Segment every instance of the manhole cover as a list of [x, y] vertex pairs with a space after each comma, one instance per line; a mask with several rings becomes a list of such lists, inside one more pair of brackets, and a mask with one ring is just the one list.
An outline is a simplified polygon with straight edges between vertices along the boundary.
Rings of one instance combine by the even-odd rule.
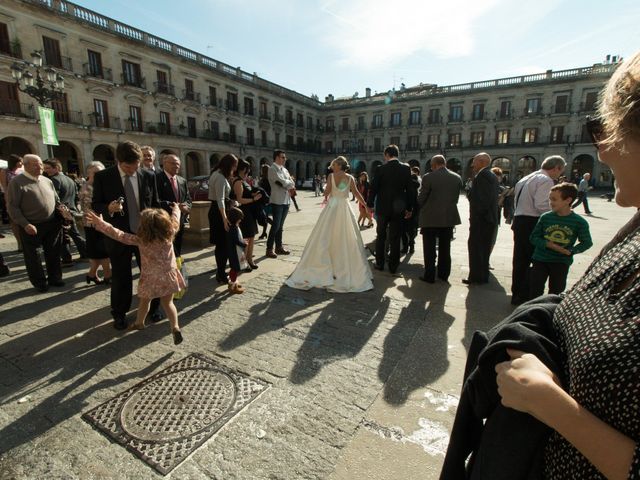
[[162, 474], [167, 474], [209, 438], [237, 413], [268, 387], [267, 383], [253, 379], [231, 370], [200, 354], [192, 354], [83, 415], [85, 420], [134, 453]]

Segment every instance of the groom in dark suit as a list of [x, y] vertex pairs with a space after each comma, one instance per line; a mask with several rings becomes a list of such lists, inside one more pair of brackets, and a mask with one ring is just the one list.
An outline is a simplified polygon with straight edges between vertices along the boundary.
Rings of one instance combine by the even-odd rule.
[[413, 200], [416, 196], [415, 188], [411, 179], [411, 173], [409, 165], [402, 163], [398, 160], [399, 150], [396, 145], [390, 145], [384, 149], [385, 164], [378, 167], [370, 187], [369, 196], [367, 203], [369, 209], [375, 211], [377, 221], [375, 259], [376, 257], [375, 268], [383, 271], [386, 254], [385, 247], [388, 229], [390, 251], [389, 256], [389, 271], [394, 274], [399, 266], [400, 252], [400, 237], [403, 219], [410, 218], [414, 207]]
[[[98, 172], [94, 176], [92, 207], [97, 214], [101, 214], [105, 220], [124, 232], [135, 233], [139, 226], [140, 212], [146, 208], [158, 208], [159, 204], [155, 178], [154, 174], [145, 170], [138, 170], [143, 155], [139, 145], [129, 140], [117, 145], [116, 154], [117, 165]], [[137, 247], [123, 244], [105, 236], [104, 243], [112, 265], [111, 292], [111, 313], [114, 319], [114, 327], [119, 330], [127, 328], [126, 315], [131, 306], [132, 294], [132, 275], [131, 264], [132, 256], [135, 255], [140, 266], [139, 252]], [[150, 312], [151, 316], [157, 312]]]
[[469, 278], [461, 280], [466, 284], [484, 284], [489, 282], [489, 260], [495, 231], [498, 227], [499, 213], [498, 199], [499, 195], [499, 182], [496, 176], [490, 169], [491, 157], [486, 153], [480, 153], [473, 157], [472, 168], [475, 175], [468, 196], [470, 204], [470, 226], [468, 242], [469, 264]]

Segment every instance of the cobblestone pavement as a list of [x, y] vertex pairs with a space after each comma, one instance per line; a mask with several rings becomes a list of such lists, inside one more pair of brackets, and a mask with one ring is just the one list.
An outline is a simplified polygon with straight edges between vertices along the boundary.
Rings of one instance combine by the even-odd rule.
[[[458, 227], [453, 247], [454, 269], [450, 284], [427, 285], [416, 279], [421, 274], [421, 246], [413, 256], [405, 257], [398, 276], [375, 271], [375, 290], [359, 294], [330, 294], [320, 290], [300, 291], [283, 286], [283, 281], [295, 265], [320, 210], [319, 200], [306, 192], [299, 195], [302, 211], [288, 215], [285, 236], [293, 255], [265, 261], [263, 240], [255, 247], [260, 269], [241, 278], [247, 293], [231, 296], [214, 282], [212, 248], [194, 250], [186, 255], [191, 279], [188, 294], [178, 304], [185, 342], [174, 347], [166, 320], [139, 332], [122, 334], [114, 330], [109, 315], [109, 289], [83, 284], [87, 264], [79, 263], [63, 273], [67, 286], [41, 294], [32, 289], [7, 228], [0, 246], [13, 271], [0, 282], [0, 479], [159, 478], [158, 473], [80, 419], [81, 414], [191, 353], [200, 352], [235, 370], [270, 383], [271, 387], [170, 474], [171, 478], [262, 479], [344, 479], [437, 478], [456, 404], [468, 343], [475, 328], [488, 328], [509, 312], [511, 241], [509, 227], [502, 225], [492, 260], [494, 277], [489, 286], [468, 288], [459, 283], [468, 273], [466, 250], [467, 224]], [[570, 272], [570, 285], [584, 270], [598, 250], [633, 213], [596, 198], [592, 202], [596, 215], [589, 217], [596, 247], [577, 258]], [[375, 232], [371, 229], [362, 232], [366, 242], [372, 240]], [[462, 218], [467, 217], [467, 202], [461, 198]]]

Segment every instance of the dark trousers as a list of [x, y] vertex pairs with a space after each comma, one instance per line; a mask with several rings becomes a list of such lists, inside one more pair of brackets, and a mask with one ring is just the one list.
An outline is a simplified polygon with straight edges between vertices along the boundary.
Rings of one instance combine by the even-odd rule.
[[[78, 252], [81, 257], [85, 258], [87, 257], [86, 242], [84, 238], [81, 235], [77, 227], [75, 220], [73, 220], [69, 228], [66, 233], [76, 245]], [[61, 255], [62, 259], [68, 261], [72, 259], [72, 255], [70, 249], [70, 242], [62, 242], [62, 253]]]
[[[436, 271], [438, 278], [447, 281], [451, 271], [451, 260], [450, 247], [453, 236], [453, 227], [425, 227], [421, 229], [423, 243], [424, 261], [425, 266], [424, 275], [425, 280], [430, 281], [435, 281]], [[438, 252], [436, 253], [436, 242]]]
[[[20, 236], [22, 241], [22, 245], [25, 264], [29, 280], [33, 285], [37, 287], [46, 285], [48, 280], [56, 282], [62, 280], [62, 271], [60, 257], [62, 242], [62, 230], [61, 223], [56, 217], [45, 222], [33, 224], [37, 230], [37, 235], [29, 235], [25, 232], [24, 228], [20, 227]], [[46, 277], [43, 269], [40, 257], [37, 250], [40, 245], [43, 249], [46, 268]]]
[[534, 298], [543, 295], [547, 279], [549, 280], [549, 294], [560, 294], [565, 290], [567, 277], [570, 264], [549, 262], [540, 262], [534, 260], [530, 274], [530, 298]]
[[131, 265], [132, 259], [135, 256], [140, 266], [139, 253], [137, 247], [123, 244], [105, 236], [104, 242], [111, 264], [112, 272], [110, 297], [111, 313], [115, 321], [125, 321], [126, 314], [130, 309], [132, 301], [132, 269]]
[[578, 192], [578, 195], [576, 201], [572, 206], [574, 209], [582, 203], [583, 204], [585, 213], [591, 213], [588, 202], [588, 197], [587, 192]]
[[538, 220], [538, 217], [518, 215], [514, 217], [512, 227], [514, 242], [512, 265], [512, 297], [517, 300], [523, 302], [530, 299], [530, 286], [529, 282], [530, 276], [530, 268], [534, 247], [530, 241], [530, 236]]
[[177, 257], [181, 256], [182, 243], [184, 232], [185, 227], [184, 224], [181, 224], [180, 228], [176, 234], [173, 243], [173, 247], [175, 256]]
[[273, 222], [268, 234], [267, 243], [267, 250], [273, 250], [275, 242], [275, 248], [282, 248], [283, 244], [282, 240], [284, 223], [288, 213], [289, 205], [281, 205], [271, 204]]
[[389, 264], [389, 271], [395, 272], [399, 264], [400, 254], [400, 237], [402, 229], [402, 218], [388, 216], [378, 215], [376, 229], [376, 242], [375, 253], [376, 263], [380, 268], [384, 267], [387, 248], [386, 245], [388, 234]]
[[[111, 312], [112, 316], [116, 322], [126, 322], [126, 314], [130, 309], [132, 301], [132, 271], [131, 262], [133, 257], [135, 256], [138, 266], [141, 266], [140, 255], [139, 251], [137, 247], [123, 244], [105, 236], [104, 242], [111, 264], [112, 272], [110, 298]], [[150, 309], [150, 315], [158, 312], [159, 306], [159, 299], [153, 299]]]
[[498, 224], [489, 223], [482, 219], [470, 219], [470, 230], [468, 242], [469, 264], [469, 274], [468, 281], [475, 283], [487, 283], [489, 280], [489, 260], [491, 252], [494, 232]]

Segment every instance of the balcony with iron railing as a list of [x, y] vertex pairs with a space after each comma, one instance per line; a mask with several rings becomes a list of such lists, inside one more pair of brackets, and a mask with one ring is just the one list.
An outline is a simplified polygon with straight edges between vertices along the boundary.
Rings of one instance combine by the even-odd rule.
[[139, 121], [135, 120], [131, 118], [129, 118], [124, 121], [124, 130], [126, 131], [139, 132], [143, 132], [144, 128], [143, 124]]
[[325, 128], [325, 132], [327, 133], [331, 133], [336, 131], [335, 125], [326, 125]]
[[171, 96], [175, 96], [175, 87], [173, 84], [161, 82], [154, 82], [153, 87], [154, 85], [154, 89], [153, 91], [155, 94], [159, 94]]
[[464, 115], [453, 115], [449, 114], [448, 117], [448, 123], [460, 123], [464, 122]]
[[596, 104], [592, 102], [581, 102], [579, 106], [579, 111], [582, 112], [592, 112], [596, 110]]
[[373, 130], [379, 129], [383, 129], [384, 127], [383, 123], [381, 122], [372, 122], [371, 125], [371, 129], [375, 129]]
[[350, 129], [349, 125], [341, 125], [340, 128], [340, 132], [345, 133], [349, 132], [350, 130]]
[[56, 68], [65, 70], [73, 73], [73, 63], [70, 57], [63, 56], [55, 57], [50, 59], [45, 57], [43, 63], [44, 65]]
[[495, 116], [496, 121], [502, 121], [513, 120], [514, 116], [512, 112], [510, 111], [503, 111], [505, 112], [500, 111], [496, 111], [496, 118]]
[[88, 113], [89, 121], [89, 125], [98, 128], [116, 129], [119, 130], [121, 129], [121, 122], [119, 117], [114, 117], [110, 116], [108, 117], [102, 116], [94, 112], [89, 114]]
[[408, 125], [409, 127], [413, 127], [414, 128], [419, 127], [417, 128], [422, 127], [423, 123], [421, 119], [414, 120], [410, 119], [409, 118]]
[[172, 125], [166, 123], [158, 122], [146, 122], [144, 128], [144, 132], [149, 134], [170, 135], [179, 135], [176, 127]]
[[553, 105], [551, 109], [551, 114], [554, 115], [570, 115], [571, 113], [570, 109], [568, 105], [563, 105], [557, 106], [559, 105]]
[[443, 117], [441, 116], [436, 116], [432, 117], [428, 117], [427, 120], [427, 125], [431, 126], [434, 125], [442, 125], [443, 123]]
[[267, 112], [261, 111], [259, 114], [259, 119], [261, 120], [270, 121], [271, 119], [271, 114], [270, 114]]
[[239, 108], [238, 103], [234, 102], [231, 102], [227, 100], [226, 102], [225, 100], [225, 107], [227, 111], [234, 112], [238, 112], [239, 110]]
[[398, 128], [402, 126], [402, 121], [400, 120], [390, 120], [388, 126], [391, 128]]
[[21, 103], [15, 99], [0, 98], [0, 116], [4, 116], [28, 118], [35, 119], [36, 115], [36, 110], [33, 104]]
[[199, 132], [199, 137], [203, 139], [218, 141], [220, 140], [220, 137], [219, 130], [207, 129], [201, 129]]
[[138, 78], [134, 76], [128, 75], [122, 72], [121, 79], [122, 85], [146, 90], [146, 79], [143, 77]]
[[87, 77], [102, 79], [108, 81], [113, 81], [112, 69], [98, 66], [88, 63], [83, 63], [83, 74]]
[[284, 123], [284, 117], [280, 114], [276, 113], [275, 115], [274, 113], [274, 122], [280, 123]]
[[182, 95], [181, 100], [196, 103], [200, 103], [201, 93], [190, 90], [183, 89], [182, 91]]
[[245, 106], [244, 111], [244, 115], [247, 116], [255, 116], [255, 110], [253, 107], [249, 107]]
[[528, 118], [535, 117], [540, 117], [544, 116], [544, 112], [542, 108], [543, 107], [537, 107], [539, 108], [532, 109], [525, 107], [523, 110], [523, 116]]
[[483, 113], [472, 113], [470, 122], [474, 122], [484, 121], [488, 120], [488, 116], [486, 112], [481, 112]]
[[207, 102], [206, 106], [216, 108], [222, 110], [226, 109], [225, 108], [225, 104], [224, 100], [216, 97], [207, 96]]
[[54, 110], [55, 120], [59, 123], [64, 123], [78, 125], [83, 125], [85, 124], [82, 112], [81, 111], [59, 110]]
[[293, 126], [294, 125], [294, 121], [292, 117], [287, 117], [286, 120], [286, 125], [289, 125]]

